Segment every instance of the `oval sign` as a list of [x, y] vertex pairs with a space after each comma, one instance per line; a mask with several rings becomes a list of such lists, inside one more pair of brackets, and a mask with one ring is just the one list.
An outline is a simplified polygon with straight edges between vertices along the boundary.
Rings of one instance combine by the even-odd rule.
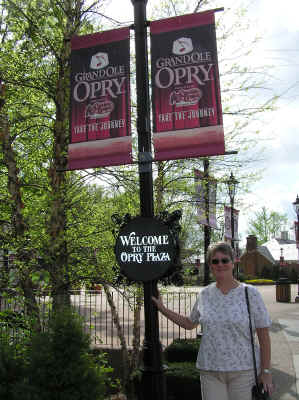
[[160, 221], [154, 218], [140, 217], [136, 217], [123, 227], [120, 231], [116, 241], [115, 250], [116, 258], [122, 273], [131, 280], [145, 282], [158, 279], [165, 275], [174, 262], [176, 251], [175, 240], [167, 225]]

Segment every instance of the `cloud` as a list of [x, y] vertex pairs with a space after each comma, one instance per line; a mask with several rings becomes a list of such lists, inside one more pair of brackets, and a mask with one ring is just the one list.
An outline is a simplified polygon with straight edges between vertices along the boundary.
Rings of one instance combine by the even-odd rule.
[[299, 4], [297, 0], [274, 1], [272, 0], [263, 0], [254, 2], [254, 6], [258, 15], [262, 16], [263, 26], [268, 30], [278, 32], [276, 31], [280, 31], [299, 32], [299, 22], [298, 18], [299, 10]]

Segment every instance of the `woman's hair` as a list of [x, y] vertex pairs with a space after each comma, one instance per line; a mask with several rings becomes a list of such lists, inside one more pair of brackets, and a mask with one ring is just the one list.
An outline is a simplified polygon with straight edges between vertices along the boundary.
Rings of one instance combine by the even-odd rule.
[[226, 255], [234, 262], [234, 253], [232, 248], [229, 243], [223, 242], [216, 242], [218, 243], [214, 243], [209, 246], [207, 252], [207, 261], [209, 265], [211, 264], [211, 260], [213, 256], [214, 256], [216, 252], [220, 252]]

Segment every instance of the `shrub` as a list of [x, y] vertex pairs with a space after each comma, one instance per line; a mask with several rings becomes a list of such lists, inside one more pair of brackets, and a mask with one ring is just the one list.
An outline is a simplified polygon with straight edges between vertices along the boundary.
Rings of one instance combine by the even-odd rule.
[[263, 266], [262, 270], [261, 271], [260, 276], [261, 278], [270, 279], [272, 278], [272, 272], [271, 268], [267, 266]]
[[279, 265], [274, 265], [273, 267], [271, 279], [275, 281], [279, 279], [280, 273], [280, 269]]
[[186, 361], [195, 363], [197, 358], [198, 351], [200, 344], [200, 337], [195, 339], [175, 339], [170, 345], [165, 348], [164, 354], [165, 360], [169, 362], [182, 362]]
[[89, 352], [90, 348], [90, 338], [84, 331], [82, 323], [78, 316], [73, 312], [69, 310], [66, 310], [52, 315], [50, 320], [48, 329], [44, 332], [38, 333], [33, 335], [30, 348], [28, 352], [28, 375], [26, 395], [21, 399], [32, 400], [85, 400], [90, 399], [99, 400], [104, 398], [106, 393], [106, 384], [109, 379], [109, 374], [113, 370], [106, 366], [103, 360], [99, 359], [99, 363], [95, 363], [92, 356]]
[[0, 399], [11, 400], [15, 400], [19, 399], [18, 388], [22, 386], [25, 380], [26, 373], [25, 372], [25, 361], [22, 355], [23, 351], [21, 349], [24, 347], [19, 343], [17, 344], [10, 339], [9, 335], [6, 336], [3, 334], [0, 341]]
[[289, 278], [292, 283], [297, 283], [298, 281], [298, 277], [297, 273], [294, 268], [293, 268], [289, 274]]
[[201, 398], [200, 374], [198, 369], [196, 367], [194, 362], [179, 362], [177, 363], [169, 363], [168, 367], [165, 372], [166, 379], [167, 385], [167, 398], [172, 400], [176, 400], [196, 398]]

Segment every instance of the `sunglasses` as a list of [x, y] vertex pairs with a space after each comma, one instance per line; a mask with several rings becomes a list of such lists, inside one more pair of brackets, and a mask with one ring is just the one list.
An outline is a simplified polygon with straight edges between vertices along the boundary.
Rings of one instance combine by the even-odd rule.
[[212, 259], [211, 262], [213, 265], [217, 265], [221, 262], [223, 264], [227, 264], [231, 262], [232, 261], [228, 258], [223, 258], [221, 259]]

